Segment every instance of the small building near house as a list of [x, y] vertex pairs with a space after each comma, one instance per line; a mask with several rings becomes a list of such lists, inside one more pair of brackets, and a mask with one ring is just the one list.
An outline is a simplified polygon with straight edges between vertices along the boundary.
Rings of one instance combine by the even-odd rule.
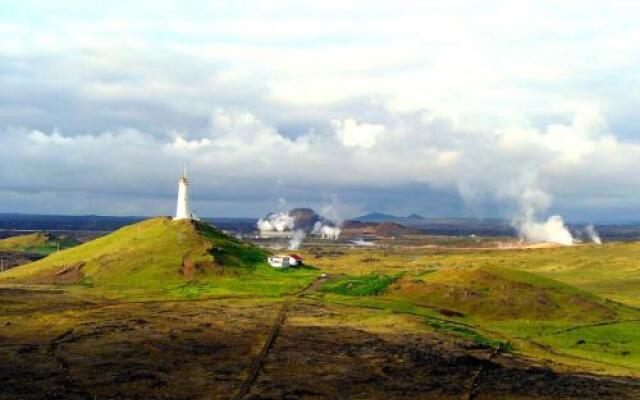
[[289, 254], [291, 261], [296, 261], [291, 265], [298, 266], [299, 266], [303, 264], [303, 259], [300, 255], [296, 254]]
[[269, 256], [267, 260], [270, 265], [275, 268], [284, 268], [300, 266], [303, 262], [302, 257], [296, 254], [281, 254], [273, 256]]

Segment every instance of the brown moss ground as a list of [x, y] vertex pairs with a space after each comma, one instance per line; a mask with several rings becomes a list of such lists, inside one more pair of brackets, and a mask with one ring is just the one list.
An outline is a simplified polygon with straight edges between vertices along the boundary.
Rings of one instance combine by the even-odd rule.
[[[0, 308], [0, 379], [3, 383], [0, 399], [91, 398], [134, 399], [230, 399], [237, 393], [256, 354], [260, 351], [280, 304], [260, 299], [126, 302], [84, 301], [58, 291], [0, 291], [0, 302], [12, 304], [11, 309]], [[637, 398], [640, 394], [640, 382], [630, 378], [596, 377], [569, 372], [554, 372], [550, 363], [542, 363], [502, 354], [489, 361], [492, 349], [430, 327], [413, 315], [390, 314], [386, 311], [323, 304], [303, 298], [292, 302], [281, 330], [268, 354], [263, 367], [246, 398], [274, 399], [367, 398], [379, 399], [410, 398], [466, 398], [480, 368], [483, 372], [477, 386], [477, 398], [564, 399]]]

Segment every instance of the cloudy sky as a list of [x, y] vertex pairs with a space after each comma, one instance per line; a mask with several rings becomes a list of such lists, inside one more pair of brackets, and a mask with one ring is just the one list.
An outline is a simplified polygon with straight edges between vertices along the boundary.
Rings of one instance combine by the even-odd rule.
[[133, 215], [172, 214], [176, 185], [184, 161], [189, 165], [196, 211], [206, 216], [259, 216], [268, 211], [289, 206], [335, 207], [345, 218], [371, 211], [432, 216], [509, 217], [532, 204], [541, 216], [557, 213], [572, 221], [640, 221], [640, 30], [638, 1], [379, 1], [290, 1], [0, 1], [0, 212]]

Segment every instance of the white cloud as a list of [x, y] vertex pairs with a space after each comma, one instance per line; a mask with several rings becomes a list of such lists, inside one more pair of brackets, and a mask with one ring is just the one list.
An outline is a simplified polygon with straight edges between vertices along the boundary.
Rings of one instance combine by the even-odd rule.
[[[615, 6], [593, 3], [589, 7], [571, 2], [561, 5], [544, 2], [517, 3], [487, 2], [480, 8], [463, 3], [443, 5], [408, 2], [402, 9], [367, 6], [364, 10], [353, 4], [344, 5], [341, 17], [327, 14], [322, 6], [286, 2], [268, 9], [262, 16], [248, 11], [265, 9], [259, 4], [244, 8], [232, 16], [226, 16], [204, 6], [198, 7], [201, 13], [184, 12], [173, 14], [176, 3], [166, 9], [142, 4], [115, 16], [107, 7], [102, 17], [80, 20], [59, 16], [49, 25], [3, 22], [0, 28], [11, 40], [0, 42], [0, 53], [24, 61], [46, 54], [48, 67], [41, 77], [56, 80], [59, 85], [82, 91], [88, 97], [123, 99], [133, 96], [156, 99], [160, 93], [165, 104], [187, 102], [200, 108], [204, 97], [215, 92], [219, 84], [229, 83], [242, 86], [251, 81], [264, 86], [266, 98], [291, 105], [327, 106], [361, 97], [380, 96], [395, 110], [447, 109], [475, 121], [481, 117], [508, 122], [523, 109], [538, 113], [553, 112], [560, 102], [597, 102], [588, 86], [599, 85], [607, 71], [631, 78], [640, 60], [630, 38], [640, 37], [640, 31], [632, 16], [637, 14], [638, 4], [620, 1]], [[100, 79], [113, 71], [141, 78], [134, 86], [128, 80]], [[629, 98], [623, 89], [617, 94]], [[234, 77], [244, 77], [244, 84]]]
[[[166, 191], [171, 185], [162, 183], [188, 157], [203, 174], [202, 184], [213, 194], [218, 189], [262, 194], [274, 186], [319, 191], [353, 187], [387, 188], [405, 184], [425, 184], [440, 190], [457, 190], [470, 202], [487, 197], [518, 203], [521, 190], [531, 188], [549, 193], [559, 202], [612, 207], [633, 205], [640, 181], [636, 172], [640, 158], [635, 113], [640, 98], [627, 88], [637, 86], [640, 56], [634, 45], [640, 37], [637, 2], [501, 2], [403, 2], [403, 8], [357, 1], [326, 6], [323, 1], [212, 5], [205, 2], [189, 7], [177, 2], [114, 2], [106, 6], [84, 6], [71, 2], [29, 2], [0, 17], [0, 74], [1, 85], [0, 126], [21, 126], [0, 131], [0, 185], [5, 190], [118, 192]], [[36, 9], [47, 21], [28, 17]], [[612, 132], [611, 126], [627, 126], [626, 131]]]
[[[251, 191], [256, 197], [274, 185], [281, 187], [293, 186], [305, 190], [327, 187], [339, 190], [351, 187], [372, 187], [389, 188], [416, 183], [446, 190], [457, 190], [469, 203], [484, 198], [512, 204], [515, 212], [521, 207], [532, 208], [531, 214], [548, 210], [553, 198], [597, 197], [594, 188], [612, 198], [631, 196], [640, 185], [640, 180], [635, 173], [640, 165], [640, 145], [618, 141], [607, 128], [599, 113], [580, 113], [568, 124], [554, 124], [542, 129], [529, 126], [486, 132], [457, 131], [437, 117], [415, 119], [412, 114], [396, 115], [396, 121], [387, 125], [358, 122], [351, 118], [333, 122], [333, 129], [322, 132], [311, 131], [293, 138], [286, 136], [249, 112], [217, 109], [212, 114], [210, 129], [200, 134], [175, 133], [165, 136], [156, 136], [130, 129], [91, 135], [67, 136], [57, 131], [50, 133], [17, 129], [5, 130], [0, 136], [1, 190], [44, 190], [62, 192], [129, 193], [142, 196], [151, 192], [170, 196], [173, 190], [173, 177], [186, 160], [198, 178], [198, 187], [207, 193]], [[566, 140], [567, 146], [557, 146], [557, 141]]]
[[358, 147], [366, 149], [370, 149], [375, 146], [378, 138], [384, 131], [384, 126], [377, 124], [359, 124], [353, 119], [349, 118], [342, 120], [333, 120], [332, 124], [335, 130], [337, 138], [344, 146], [351, 147]]

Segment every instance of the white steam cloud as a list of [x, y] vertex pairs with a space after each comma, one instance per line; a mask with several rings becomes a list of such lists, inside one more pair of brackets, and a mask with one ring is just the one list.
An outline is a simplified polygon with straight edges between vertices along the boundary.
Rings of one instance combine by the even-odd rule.
[[258, 220], [257, 227], [260, 232], [283, 232], [294, 229], [295, 223], [295, 218], [287, 212], [279, 212], [267, 216]]
[[312, 234], [319, 235], [322, 239], [337, 240], [339, 237], [342, 229], [336, 226], [327, 225], [320, 221], [315, 223]]
[[563, 218], [560, 216], [557, 215], [549, 217], [546, 221], [537, 221], [533, 219], [526, 219], [520, 222], [517, 227], [521, 238], [527, 242], [536, 243], [551, 243], [569, 246], [573, 245], [574, 240], [571, 234], [565, 225]]
[[323, 207], [322, 212], [324, 219], [315, 223], [313, 228], [311, 234], [319, 236], [323, 239], [334, 240], [338, 240], [341, 233], [341, 228], [343, 221], [335, 207], [330, 205]]
[[537, 219], [537, 213], [545, 210], [551, 205], [551, 196], [547, 193], [538, 189], [525, 189], [520, 197], [521, 209], [520, 214], [512, 221], [512, 225], [517, 229], [521, 239], [527, 242], [534, 243], [551, 243], [569, 246], [574, 245], [574, 239], [567, 227], [562, 217], [558, 215], [551, 216], [546, 221]]

